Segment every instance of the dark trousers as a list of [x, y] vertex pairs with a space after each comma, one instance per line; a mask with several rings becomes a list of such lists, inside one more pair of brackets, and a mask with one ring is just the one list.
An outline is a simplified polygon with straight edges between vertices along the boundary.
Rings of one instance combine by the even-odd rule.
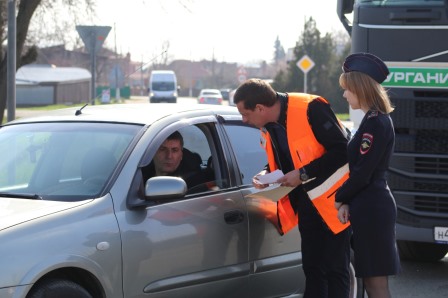
[[322, 225], [316, 225], [299, 227], [302, 239], [302, 248], [303, 268], [306, 278], [305, 298], [345, 298], [349, 297], [350, 289], [350, 275], [349, 271], [350, 257], [350, 247], [351, 227], [335, 235], [322, 223]]

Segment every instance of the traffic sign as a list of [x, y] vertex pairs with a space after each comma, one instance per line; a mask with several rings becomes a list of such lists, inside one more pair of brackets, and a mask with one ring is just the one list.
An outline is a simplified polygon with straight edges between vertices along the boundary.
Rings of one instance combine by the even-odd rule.
[[97, 53], [101, 48], [111, 29], [111, 26], [75, 26], [78, 33], [83, 41], [88, 52]]
[[244, 83], [242, 82], [246, 81], [247, 77], [247, 72], [245, 68], [243, 67], [245, 66], [241, 66], [238, 68], [237, 75], [239, 83]]
[[295, 64], [305, 73], [309, 72], [314, 66], [315, 64], [314, 62], [309, 56], [305, 55]]
[[91, 75], [92, 73], [91, 81], [92, 105], [96, 104], [95, 103], [95, 98], [96, 66], [96, 56], [97, 52], [101, 49], [104, 42], [111, 28], [110, 26], [76, 26], [76, 29], [84, 43], [87, 50], [90, 54], [91, 60]]
[[111, 88], [121, 88], [125, 86], [125, 76], [120, 66], [117, 63], [111, 70], [108, 75], [109, 84]]

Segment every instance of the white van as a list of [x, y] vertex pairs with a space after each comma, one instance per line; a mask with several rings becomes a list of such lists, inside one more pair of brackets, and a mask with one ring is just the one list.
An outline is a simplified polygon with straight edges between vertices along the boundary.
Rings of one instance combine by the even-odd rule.
[[149, 94], [149, 99], [150, 103], [167, 102], [172, 103], [176, 103], [178, 94], [177, 93], [178, 88], [177, 85], [177, 79], [174, 71], [168, 70], [153, 70], [150, 77]]

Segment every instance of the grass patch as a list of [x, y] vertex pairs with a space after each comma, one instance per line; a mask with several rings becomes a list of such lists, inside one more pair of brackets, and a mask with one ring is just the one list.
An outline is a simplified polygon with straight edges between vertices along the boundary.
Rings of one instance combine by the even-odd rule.
[[338, 115], [337, 113], [337, 117], [341, 120], [344, 121], [348, 121], [350, 120], [350, 116], [349, 113], [339, 113]]
[[69, 105], [60, 104], [43, 106], [37, 106], [23, 107], [19, 107], [15, 109], [17, 110], [28, 110], [43, 111], [47, 111], [59, 109], [74, 107], [80, 107], [84, 105], [85, 103], [81, 104], [77, 104]]

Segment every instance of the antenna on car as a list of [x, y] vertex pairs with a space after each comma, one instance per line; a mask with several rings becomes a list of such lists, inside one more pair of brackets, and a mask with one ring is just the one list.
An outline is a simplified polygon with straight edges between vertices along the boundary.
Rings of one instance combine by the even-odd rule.
[[88, 103], [85, 104], [85, 105], [80, 108], [81, 109], [76, 110], [75, 115], [76, 116], [80, 115], [81, 113], [82, 115], [82, 109], [88, 105]]

